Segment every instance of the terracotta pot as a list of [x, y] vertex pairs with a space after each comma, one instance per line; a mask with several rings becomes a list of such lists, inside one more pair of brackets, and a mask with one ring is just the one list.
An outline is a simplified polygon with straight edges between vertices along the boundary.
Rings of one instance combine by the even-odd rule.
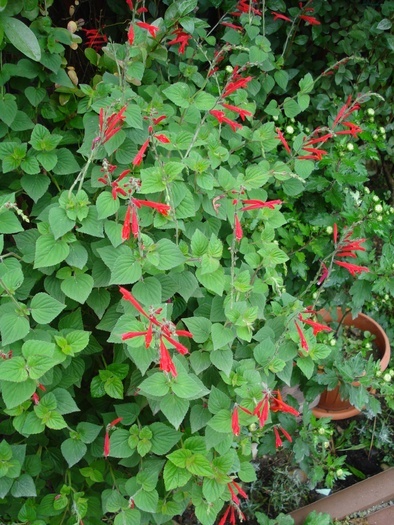
[[[350, 311], [345, 315], [342, 324], [346, 326], [353, 326], [363, 331], [368, 331], [375, 336], [375, 343], [380, 353], [380, 367], [383, 372], [386, 369], [390, 360], [390, 344], [387, 335], [379, 324], [367, 315], [361, 313], [353, 320]], [[329, 417], [334, 420], [345, 419], [357, 415], [361, 412], [351, 405], [349, 401], [340, 399], [339, 386], [334, 390], [323, 392], [320, 397], [318, 404], [311, 410], [316, 417]], [[334, 320], [330, 312], [321, 309], [318, 313], [323, 320], [328, 324]], [[335, 321], [339, 322], [342, 318], [343, 314], [341, 308], [337, 308], [336, 317]]]

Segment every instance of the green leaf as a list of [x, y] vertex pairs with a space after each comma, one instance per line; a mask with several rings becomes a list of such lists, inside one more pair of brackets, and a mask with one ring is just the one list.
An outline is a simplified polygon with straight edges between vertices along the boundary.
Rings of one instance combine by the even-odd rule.
[[182, 82], [178, 82], [173, 84], [169, 87], [163, 90], [163, 94], [177, 106], [183, 108], [188, 108], [190, 105], [190, 90], [188, 85]]
[[31, 314], [34, 320], [39, 324], [48, 324], [60, 314], [67, 305], [61, 303], [49, 295], [43, 292], [35, 294], [30, 304], [30, 308]]
[[61, 262], [66, 259], [69, 253], [69, 247], [66, 241], [62, 239], [58, 239], [56, 240], [52, 234], [46, 234], [39, 237], [36, 242], [36, 250], [35, 255], [34, 268], [39, 268], [53, 266]]
[[22, 317], [16, 312], [12, 313], [5, 313], [0, 316], [0, 329], [2, 341], [2, 345], [7, 345], [24, 338], [28, 334], [30, 330], [30, 326], [29, 321], [24, 317]]
[[50, 227], [54, 237], [54, 239], [58, 239], [74, 228], [75, 224], [75, 220], [71, 220], [67, 215], [65, 209], [58, 207], [54, 207], [49, 210], [48, 219]]
[[57, 403], [57, 411], [62, 415], [72, 413], [79, 411], [79, 409], [70, 393], [64, 388], [55, 388], [52, 392], [56, 399]]
[[104, 389], [107, 394], [111, 397], [117, 399], [123, 399], [124, 395], [123, 394], [123, 385], [122, 381], [118, 377], [114, 376], [104, 382]]
[[181, 432], [177, 431], [161, 422], [155, 422], [148, 427], [151, 429], [153, 435], [151, 440], [152, 446], [151, 452], [161, 456], [166, 454], [178, 443], [181, 438], [183, 434]]
[[37, 39], [34, 33], [22, 22], [18, 19], [13, 17], [5, 16], [2, 19], [2, 24], [4, 32], [10, 42], [27, 57], [35, 61], [39, 61], [41, 58], [41, 50]]
[[[21, 178], [21, 186], [30, 197], [36, 202], [45, 194], [48, 188], [50, 183], [50, 179], [46, 176], [41, 174], [33, 174], [29, 175], [26, 175]], [[28, 173], [39, 173], [40, 169], [37, 160], [33, 157], [28, 158], [30, 159], [25, 159], [21, 164], [22, 170]]]
[[9, 210], [5, 210], [0, 215], [0, 234], [11, 234], [23, 231], [23, 227], [21, 225], [19, 221], [13, 212]]
[[11, 491], [12, 496], [16, 498], [24, 497], [28, 498], [31, 497], [36, 497], [37, 495], [35, 484], [33, 479], [30, 475], [25, 473], [20, 476], [17, 480], [15, 480], [12, 486]]
[[116, 260], [114, 264], [111, 273], [111, 279], [110, 284], [122, 284], [122, 285], [134, 283], [139, 280], [142, 274], [141, 264], [137, 261], [131, 261], [129, 254], [121, 254]]
[[189, 400], [179, 398], [172, 394], [168, 394], [164, 397], [163, 397], [160, 403], [160, 409], [170, 423], [171, 423], [177, 430], [184, 419], [189, 408]]
[[168, 380], [165, 374], [159, 372], [155, 372], [141, 383], [139, 386], [139, 390], [144, 394], [160, 397], [165, 396], [169, 391], [169, 387]]
[[156, 251], [159, 255], [159, 262], [156, 267], [161, 270], [168, 270], [172, 269], [181, 264], [186, 260], [182, 252], [177, 245], [168, 239], [161, 239], [156, 245]]
[[211, 462], [202, 454], [196, 453], [198, 454], [193, 454], [191, 458], [187, 459], [186, 464], [186, 469], [194, 475], [208, 477], [213, 477], [212, 468]]
[[191, 478], [192, 474], [185, 469], [177, 467], [175, 464], [168, 460], [164, 468], [163, 475], [166, 490], [169, 491], [175, 489], [179, 487], [183, 487]]
[[10, 359], [0, 361], [0, 380], [6, 380], [19, 383], [25, 381], [28, 377], [28, 373], [26, 369], [26, 363], [22, 356], [17, 356]]
[[144, 305], [149, 306], [161, 303], [162, 289], [161, 283], [157, 278], [153, 277], [148, 277], [141, 281], [135, 284], [132, 291], [135, 298]]
[[136, 506], [140, 509], [146, 512], [156, 513], [159, 499], [158, 491], [154, 490], [149, 492], [142, 489], [138, 490], [133, 498]]
[[285, 114], [288, 118], [292, 118], [298, 115], [301, 111], [301, 109], [297, 103], [291, 98], [286, 98], [283, 104], [283, 106]]
[[[140, 513], [138, 509], [134, 508], [135, 509], [127, 509], [123, 510], [116, 515], [114, 521], [114, 525], [140, 525], [141, 521], [141, 517]], [[89, 50], [91, 49], [86, 49]]]
[[231, 420], [231, 414], [230, 410], [222, 409], [209, 420], [208, 425], [210, 427], [214, 430], [220, 433], [232, 433]]
[[0, 120], [4, 122], [7, 126], [11, 126], [11, 125], [15, 118], [17, 113], [18, 109], [14, 96], [10, 94], [5, 94], [3, 100], [0, 100]]
[[223, 296], [225, 282], [224, 269], [220, 266], [216, 271], [208, 274], [203, 274], [200, 268], [196, 270], [196, 276], [198, 280], [207, 290], [215, 295]]
[[305, 356], [307, 357], [299, 357], [296, 359], [297, 365], [306, 377], [308, 380], [312, 377], [314, 370], [315, 367], [313, 359], [309, 356]]
[[104, 288], [94, 288], [88, 298], [86, 302], [92, 309], [95, 313], [99, 319], [101, 319], [110, 303], [111, 296], [109, 292]]
[[77, 425], [77, 430], [78, 433], [82, 442], [86, 444], [92, 443], [97, 437], [101, 431], [103, 427], [87, 422], [82, 422]]
[[222, 325], [218, 323], [212, 325], [211, 333], [213, 345], [214, 350], [225, 347], [233, 342], [235, 335], [231, 328], [227, 328]]
[[26, 97], [29, 101], [32, 106], [36, 107], [43, 101], [46, 96], [47, 93], [45, 89], [35, 86], [29, 86], [25, 89], [24, 93]]
[[210, 336], [211, 332], [212, 324], [210, 320], [203, 317], [192, 317], [190, 318], [183, 318], [182, 320], [186, 325], [188, 329], [193, 335], [193, 340], [197, 343], [203, 343], [207, 341]]
[[274, 78], [277, 84], [284, 90], [286, 90], [289, 78], [289, 77], [288, 73], [284, 70], [279, 70], [274, 72]]
[[97, 199], [96, 203], [96, 207], [98, 216], [98, 219], [104, 219], [115, 214], [119, 209], [120, 204], [118, 199], [113, 199], [112, 194], [106, 191], [101, 193]]
[[43, 376], [47, 372], [56, 365], [56, 361], [51, 357], [43, 355], [33, 355], [27, 358], [27, 363], [29, 370], [29, 375], [31, 379], [37, 380]]
[[36, 158], [46, 171], [52, 171], [58, 161], [57, 155], [55, 151], [41, 151], [36, 154]]
[[179, 372], [177, 376], [172, 381], [171, 385], [171, 389], [176, 396], [183, 399], [194, 399], [198, 390], [198, 386], [196, 382], [193, 377], [197, 379], [193, 374], [188, 374]]
[[63, 456], [66, 460], [68, 464], [69, 468], [70, 468], [81, 460], [85, 455], [87, 450], [87, 446], [81, 441], [74, 439], [69, 438], [61, 443], [61, 451]]
[[82, 304], [84, 304], [92, 291], [94, 285], [94, 281], [92, 277], [87, 274], [82, 272], [81, 270], [75, 269], [74, 271], [74, 275], [63, 280], [61, 284], [61, 289], [66, 296]]
[[208, 93], [199, 91], [197, 94], [193, 99], [193, 105], [198, 109], [203, 111], [207, 111], [213, 109], [216, 104], [216, 98], [212, 95]]
[[124, 429], [116, 429], [110, 436], [110, 456], [117, 458], [127, 458], [133, 455], [134, 451], [128, 444], [128, 440], [130, 436], [129, 432]]
[[76, 159], [74, 154], [69, 150], [65, 148], [60, 148], [56, 150], [57, 159], [57, 163], [53, 169], [53, 173], [57, 175], [67, 175], [78, 172], [81, 169]]
[[25, 401], [30, 398], [35, 391], [37, 387], [37, 382], [31, 379], [28, 379], [22, 383], [14, 383], [7, 381], [2, 381], [2, 396], [7, 409], [11, 409], [19, 405]]

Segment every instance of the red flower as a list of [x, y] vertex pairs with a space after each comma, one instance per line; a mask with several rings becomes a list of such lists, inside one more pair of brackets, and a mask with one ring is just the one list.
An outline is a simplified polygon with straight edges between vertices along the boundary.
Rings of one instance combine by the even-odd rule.
[[152, 201], [143, 200], [134, 198], [132, 198], [133, 205], [134, 204], [139, 208], [143, 206], [145, 207], [149, 207], [155, 209], [161, 214], [165, 216], [169, 216], [168, 215], [171, 210], [171, 206], [167, 205], [168, 204], [159, 203]]
[[270, 407], [273, 412], [282, 412], [289, 413], [295, 416], [299, 416], [300, 415], [299, 411], [298, 411], [291, 406], [285, 403], [282, 399], [281, 395], [279, 391], [276, 391], [276, 397], [271, 397], [270, 403]]
[[133, 332], [129, 332], [122, 334], [122, 341], [127, 340], [135, 337], [146, 336], [148, 332], [146, 331], [135, 331]]
[[163, 341], [161, 337], [160, 339], [159, 347], [160, 353], [160, 369], [166, 372], [171, 373], [173, 377], [177, 377], [177, 371], [175, 366], [171, 358], [170, 354]]
[[179, 54], [184, 54], [185, 51], [190, 39], [193, 37], [189, 34], [185, 32], [182, 29], [178, 29], [171, 34], [177, 34], [176, 38], [166, 43], [169, 45], [173, 45], [180, 44], [178, 51], [179, 51]]
[[160, 116], [152, 119], [153, 124], [156, 125], [158, 124], [162, 121], [168, 117], [166, 115], [162, 115]]
[[282, 433], [285, 438], [291, 443], [292, 442], [292, 438], [290, 434], [282, 427], [279, 427], [279, 429]]
[[243, 27], [229, 22], [221, 22], [221, 25], [237, 30], [243, 31], [244, 29]]
[[314, 144], [323, 143], [327, 141], [328, 139], [333, 137], [333, 134], [329, 133], [320, 137], [313, 139], [308, 140], [305, 144], [307, 146], [313, 145]]
[[336, 131], [336, 134], [345, 135], [350, 135], [356, 138], [358, 134], [359, 133], [363, 131], [362, 128], [351, 122], [342, 122], [341, 124], [344, 126], [349, 128], [348, 130]]
[[235, 214], [234, 217], [234, 230], [235, 238], [237, 241], [241, 241], [243, 237], [243, 232], [241, 224], [237, 214]]
[[131, 23], [127, 33], [128, 41], [129, 45], [132, 45], [134, 42], [135, 33], [134, 32], [134, 27], [132, 23]]
[[134, 8], [132, 0], [126, 0], [126, 4], [127, 4], [130, 10], [133, 10]]
[[106, 430], [104, 441], [104, 448], [103, 453], [105, 458], [109, 456], [110, 452], [110, 441], [109, 430], [121, 421], [123, 420], [123, 417], [119, 417], [117, 418], [107, 425]]
[[140, 165], [143, 159], [145, 153], [149, 145], [150, 139], [149, 137], [143, 144], [137, 153], [132, 162], [133, 165], [136, 166]]
[[162, 143], [170, 143], [170, 139], [165, 135], [163, 134], [155, 134], [154, 137]]
[[308, 351], [309, 349], [308, 344], [306, 340], [305, 336], [301, 328], [295, 320], [295, 325], [300, 338], [301, 346], [304, 350]]
[[326, 150], [315, 148], [305, 146], [301, 149], [308, 152], [313, 154], [312, 155], [304, 156], [300, 156], [297, 158], [301, 159], [306, 158], [311, 158], [314, 160], [321, 160], [323, 156], [327, 154], [328, 153]]
[[257, 415], [259, 422], [260, 428], [263, 428], [268, 418], [270, 406], [269, 401], [269, 395], [266, 393], [263, 398], [256, 406], [253, 412], [254, 415]]
[[240, 434], [239, 416], [238, 412], [238, 408], [239, 407], [235, 406], [232, 415], [232, 421], [231, 425], [232, 427], [232, 431], [235, 436], [239, 436]]
[[282, 204], [283, 201], [280, 200], [264, 201], [259, 200], [255, 199], [243, 199], [242, 203], [247, 205], [240, 210], [242, 211], [246, 211], [254, 209], [264, 208], [275, 209], [275, 206], [278, 205]]
[[292, 20], [288, 17], [280, 13], [279, 13], [272, 11], [271, 12], [271, 13], [274, 17], [274, 21], [275, 21], [279, 19], [286, 20], [284, 21], [292, 22]]
[[359, 266], [354, 264], [342, 261], [338, 261], [334, 260], [334, 263], [338, 265], [339, 266], [343, 267], [348, 270], [350, 274], [354, 276], [354, 275], [359, 274], [364, 272], [368, 272], [370, 271], [368, 267], [363, 266]]
[[171, 337], [163, 333], [163, 337], [165, 337], [175, 348], [180, 354], [184, 355], [188, 353], [189, 351], [186, 347], [179, 342], [175, 340]]
[[234, 112], [238, 113], [242, 120], [243, 121], [244, 121], [246, 116], [253, 116], [253, 114], [249, 111], [230, 104], [223, 103], [222, 105], [227, 109], [233, 112]]
[[134, 297], [129, 291], [122, 287], [119, 287], [119, 291], [120, 291], [124, 299], [132, 304], [137, 311], [145, 317], [149, 319], [150, 319], [150, 317], [145, 311], [141, 305]]
[[351, 95], [350, 94], [346, 102], [341, 108], [338, 113], [333, 123], [333, 129], [339, 123], [343, 120], [344, 120], [353, 112], [359, 109], [360, 109], [360, 105], [356, 103], [352, 103]]
[[312, 25], [320, 25], [321, 23], [314, 17], [306, 15], [300, 15], [299, 18], [307, 22]]
[[108, 43], [108, 39], [107, 35], [103, 34], [97, 29], [86, 29], [82, 28], [82, 31], [84, 31], [86, 35], [86, 46], [94, 49], [96, 52], [101, 50], [104, 44]]
[[31, 398], [35, 405], [38, 405], [40, 400], [40, 399], [38, 395], [36, 392], [34, 392], [31, 397]]
[[277, 133], [278, 135], [276, 138], [280, 140], [288, 153], [291, 155], [291, 150], [283, 134], [279, 128], [276, 128]]
[[100, 141], [102, 145], [107, 141], [113, 136], [121, 130], [121, 126], [126, 117], [125, 117], [124, 113], [128, 106], [124, 106], [116, 113], [114, 113], [107, 118], [105, 118], [104, 111], [103, 107], [100, 109], [99, 116]]
[[231, 126], [231, 127], [234, 132], [238, 129], [242, 129], [242, 125], [226, 117], [224, 112], [219, 110], [210, 110], [210, 114], [214, 116], [218, 121], [220, 123], [225, 123]]
[[307, 319], [302, 318], [300, 314], [299, 318], [302, 322], [313, 327], [313, 335], [316, 335], [321, 332], [324, 331], [328, 332], [333, 331], [331, 330], [333, 329], [326, 325], [319, 323], [307, 318]]
[[137, 212], [134, 206], [133, 205], [131, 212], [132, 216], [131, 217], [131, 231], [134, 237], [137, 238], [139, 235], [139, 222]]
[[277, 427], [276, 426], [274, 427], [273, 428], [275, 436], [275, 447], [278, 448], [282, 446], [283, 444], [282, 440], [279, 434]]
[[136, 12], [139, 14], [148, 12], [148, 9], [145, 7], [141, 7], [139, 8], [138, 8]]
[[231, 509], [233, 509], [232, 505], [230, 504], [227, 508], [225, 512], [219, 522], [218, 525], [226, 525], [228, 515], [229, 515]]
[[[222, 95], [222, 99], [241, 88], [245, 88], [249, 82], [254, 78], [250, 76], [248, 77], [241, 77], [234, 81], [228, 83]], [[234, 77], [234, 72], [233, 73], [233, 79]], [[234, 67], [234, 71], [237, 71], [235, 69]]]
[[317, 282], [318, 285], [320, 285], [328, 278], [329, 274], [329, 270], [326, 265], [323, 262], [321, 263], [322, 273], [320, 277]]
[[140, 21], [138, 21], [136, 22], [137, 26], [138, 26], [148, 31], [152, 37], [153, 38], [155, 38], [157, 33], [159, 29], [159, 27], [147, 23]]
[[127, 209], [122, 229], [122, 231], [121, 235], [123, 240], [126, 240], [130, 238], [131, 228], [131, 220], [130, 222], [131, 214], [131, 208], [130, 204], [127, 208]]

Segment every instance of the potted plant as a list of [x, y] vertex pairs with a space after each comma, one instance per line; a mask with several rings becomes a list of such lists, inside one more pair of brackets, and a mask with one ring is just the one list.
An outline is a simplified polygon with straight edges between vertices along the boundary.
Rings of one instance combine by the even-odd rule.
[[[273, 450], [291, 442], [299, 410], [295, 399], [282, 399], [282, 385], [313, 377], [318, 360], [332, 351], [315, 337], [330, 328], [314, 319], [309, 300], [312, 287], [328, 283], [335, 264], [351, 274], [367, 272], [368, 268], [334, 259], [351, 237], [346, 229], [342, 245], [328, 243], [333, 220], [327, 212], [319, 231], [302, 228], [314, 247], [313, 258], [299, 267], [308, 293], [294, 289], [288, 265], [296, 272], [298, 223], [296, 215], [312, 172], [336, 141], [356, 140], [362, 130], [356, 114], [371, 95], [346, 95], [326, 109], [312, 129], [294, 118], [308, 110], [316, 82], [310, 73], [282, 67], [299, 27], [308, 32], [320, 22], [311, 14], [311, 6], [301, 4], [286, 14], [260, 10], [256, 3], [241, 1], [220, 20], [217, 38], [197, 12], [198, 0], [170, 1], [167, 6], [137, 2], [111, 2], [122, 29], [116, 42], [86, 26], [85, 66], [94, 74], [82, 84], [66, 57], [80, 43], [81, 19], [57, 28], [50, 16], [53, 1], [42, 4], [2, 1], [0, 17], [4, 29], [1, 107], [0, 284], [0, 386], [1, 390], [0, 513], [6, 521], [74, 525], [167, 523], [190, 511], [205, 525], [243, 519], [242, 500], [247, 498], [246, 485], [257, 478], [251, 461], [255, 440], [252, 429], [267, 437]], [[266, 35], [281, 34], [282, 23], [290, 23], [281, 51]], [[343, 223], [359, 223], [344, 214]], [[340, 65], [327, 67], [326, 77]], [[31, 28], [18, 19], [31, 20]]]
[[[350, 311], [343, 312], [338, 306], [333, 315], [329, 311], [319, 311], [320, 316], [327, 324], [337, 326], [333, 341], [335, 349], [321, 367], [320, 374], [316, 376], [316, 381], [320, 384], [326, 385], [327, 389], [320, 396], [319, 402], [313, 409], [313, 414], [317, 417], [329, 417], [333, 419], [344, 419], [357, 415], [364, 406], [376, 405], [376, 400], [371, 397], [370, 388], [377, 382], [376, 365], [382, 373], [387, 367], [390, 360], [390, 344], [387, 336], [382, 327], [367, 315], [360, 313], [353, 319]], [[324, 371], [327, 366], [327, 373]]]

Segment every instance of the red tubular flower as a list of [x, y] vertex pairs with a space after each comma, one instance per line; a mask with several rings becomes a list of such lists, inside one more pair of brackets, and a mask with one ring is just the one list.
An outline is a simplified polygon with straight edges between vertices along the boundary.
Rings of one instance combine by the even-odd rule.
[[93, 49], [97, 52], [101, 50], [104, 44], [108, 43], [108, 39], [107, 35], [103, 34], [97, 29], [88, 29], [82, 28], [82, 30], [86, 36], [86, 47], [89, 47]]
[[154, 137], [162, 143], [170, 143], [170, 139], [165, 135], [163, 134], [155, 134]]
[[231, 503], [227, 508], [225, 512], [219, 522], [218, 525], [226, 525], [228, 514], [229, 516], [230, 510], [232, 508]]
[[139, 14], [148, 12], [148, 9], [145, 7], [141, 7], [139, 8], [138, 8], [136, 12]]
[[269, 394], [265, 393], [263, 398], [256, 406], [253, 412], [253, 415], [257, 415], [259, 422], [260, 428], [263, 428], [268, 418], [270, 407], [269, 398]]
[[149, 323], [148, 329], [145, 336], [145, 347], [148, 348], [149, 348], [152, 341], [153, 335], [153, 324], [151, 320]]
[[239, 418], [238, 408], [236, 405], [232, 413], [232, 420], [231, 424], [232, 428], [232, 431], [235, 436], [239, 436], [240, 435], [240, 431]]
[[133, 165], [136, 166], [140, 165], [143, 159], [145, 153], [149, 145], [150, 139], [149, 137], [143, 144], [137, 153], [132, 162]]
[[161, 370], [172, 374], [173, 378], [177, 376], [177, 371], [175, 366], [172, 360], [169, 352], [165, 345], [161, 337], [160, 340], [159, 346], [160, 354], [160, 365], [159, 365]]
[[321, 160], [323, 156], [327, 154], [328, 153], [326, 150], [315, 148], [305, 146], [305, 147], [302, 148], [303, 150], [313, 154], [315, 156], [316, 160]]
[[173, 32], [173, 33], [177, 34], [176, 38], [166, 43], [169, 45], [173, 45], [180, 44], [178, 49], [179, 53], [180, 54], [184, 54], [189, 41], [192, 37], [193, 36], [185, 32], [181, 29], [179, 29]]
[[224, 112], [219, 110], [210, 110], [210, 112], [209, 113], [217, 119], [219, 123], [225, 123], [231, 126], [231, 127], [234, 132], [238, 129], [242, 129], [242, 125], [226, 117]]
[[291, 150], [283, 134], [279, 128], [276, 128], [277, 133], [278, 135], [276, 138], [280, 140], [288, 153], [291, 155]]
[[276, 426], [273, 427], [273, 428], [275, 436], [275, 447], [278, 448], [282, 446], [283, 444], [282, 440], [279, 434], [279, 432]]
[[235, 214], [234, 217], [234, 232], [235, 238], [237, 241], [241, 241], [243, 237], [243, 232], [241, 224], [237, 214]]
[[110, 438], [109, 433], [110, 432], [106, 431], [104, 441], [104, 445], [103, 454], [106, 459], [109, 456], [110, 452]]
[[311, 25], [320, 25], [321, 23], [314, 17], [307, 15], [300, 15], [299, 18], [307, 22]]
[[153, 124], [156, 125], [163, 121], [163, 120], [167, 118], [167, 116], [166, 115], [162, 115], [160, 116], [152, 119]]
[[284, 20], [290, 22], [292, 22], [292, 20], [288, 17], [280, 13], [274, 12], [276, 11], [271, 11], [271, 13], [274, 17], [274, 21], [278, 20], [279, 19]]
[[238, 25], [228, 22], [221, 22], [221, 25], [231, 28], [235, 30], [243, 31], [245, 29], [242, 26]]
[[114, 113], [105, 119], [104, 110], [103, 108], [100, 109], [99, 116], [99, 122], [100, 138], [98, 139], [102, 144], [108, 141], [114, 135], [121, 130], [121, 125], [125, 119], [124, 113], [128, 106], [124, 106], [116, 113]]
[[126, 240], [130, 238], [131, 228], [131, 220], [130, 222], [131, 216], [131, 208], [130, 204], [127, 208], [127, 209], [123, 225], [122, 230], [121, 236], [123, 240]]
[[344, 126], [349, 128], [348, 130], [336, 131], [336, 134], [345, 135], [350, 135], [356, 138], [358, 134], [359, 133], [363, 131], [362, 128], [355, 124], [351, 122], [342, 122], [341, 124]]
[[122, 287], [119, 287], [119, 291], [121, 292], [123, 299], [124, 299], [132, 304], [137, 311], [145, 317], [149, 319], [150, 319], [150, 317], [145, 311], [141, 305], [128, 290]]
[[331, 332], [332, 328], [328, 326], [314, 321], [310, 319], [305, 319], [300, 315], [299, 317], [300, 321], [301, 321], [306, 324], [313, 327], [313, 335], [317, 335], [319, 333], [323, 331], [327, 332]]
[[115, 426], [124, 419], [122, 418], [124, 417], [118, 417], [108, 424], [108, 427], [111, 428]]
[[148, 333], [148, 331], [136, 331], [132, 332], [129, 332], [122, 334], [122, 339], [123, 341], [136, 337], [144, 336], [146, 337]]
[[189, 351], [186, 347], [179, 342], [175, 340], [171, 337], [164, 333], [162, 334], [167, 340], [167, 341], [171, 343], [180, 354], [184, 355], [188, 353]]
[[254, 209], [264, 208], [275, 209], [275, 206], [278, 205], [282, 204], [283, 201], [280, 200], [264, 201], [259, 200], [255, 199], [243, 199], [242, 203], [247, 205], [240, 210], [242, 211], [246, 211]]
[[308, 351], [309, 349], [308, 344], [306, 340], [305, 336], [301, 328], [295, 320], [295, 325], [300, 338], [301, 346], [305, 351]]
[[159, 203], [152, 201], [143, 200], [134, 198], [132, 198], [133, 205], [134, 204], [139, 208], [143, 206], [152, 208], [156, 210], [161, 214], [165, 216], [169, 216], [168, 215], [171, 210], [171, 206], [167, 205], [168, 204]]
[[324, 143], [325, 142], [329, 139], [333, 137], [333, 134], [329, 133], [320, 137], [313, 139], [308, 140], [305, 144], [306, 146], [310, 146], [314, 144]]
[[348, 270], [350, 274], [354, 276], [354, 275], [359, 274], [364, 272], [368, 272], [370, 271], [368, 267], [363, 266], [359, 266], [354, 264], [342, 261], [338, 261], [334, 260], [334, 263], [339, 266], [343, 267]]
[[338, 228], [336, 223], [334, 223], [333, 228], [333, 238], [335, 246], [337, 244], [338, 236]]
[[[46, 392], [46, 387], [40, 383], [38, 383], [38, 387], [41, 391]], [[9, 358], [12, 357], [12, 351], [11, 351], [7, 353]]]
[[155, 38], [157, 33], [159, 29], [159, 27], [147, 23], [140, 21], [138, 21], [136, 22], [137, 26], [138, 26], [148, 31], [152, 37], [153, 38]]
[[133, 45], [134, 41], [135, 34], [134, 31], [134, 27], [132, 23], [131, 23], [129, 28], [128, 31], [127, 36], [129, 45]]
[[134, 8], [132, 0], [125, 0], [127, 5], [128, 5], [129, 9], [132, 11]]
[[246, 116], [253, 116], [253, 114], [249, 111], [230, 104], [223, 103], [222, 105], [227, 109], [233, 112], [238, 113], [242, 120], [243, 121], [244, 121]]
[[184, 337], [187, 337], [192, 338], [193, 336], [194, 335], [190, 332], [186, 330], [176, 330], [176, 335]]
[[285, 403], [282, 399], [279, 390], [276, 395], [278, 396], [276, 397], [272, 397], [270, 401], [270, 407], [271, 411], [276, 412], [282, 412], [289, 413], [295, 416], [299, 416], [300, 415], [299, 411], [298, 411], [291, 406]]
[[282, 433], [285, 438], [291, 443], [292, 442], [292, 438], [290, 434], [282, 427], [279, 427], [279, 429]]
[[239, 89], [247, 87], [247, 84], [254, 78], [250, 76], [248, 77], [241, 77], [234, 81], [228, 83], [221, 98], [225, 98], [232, 93], [238, 90]]
[[31, 397], [31, 398], [35, 405], [38, 405], [40, 400], [40, 399], [38, 395], [36, 392], [34, 392]]

